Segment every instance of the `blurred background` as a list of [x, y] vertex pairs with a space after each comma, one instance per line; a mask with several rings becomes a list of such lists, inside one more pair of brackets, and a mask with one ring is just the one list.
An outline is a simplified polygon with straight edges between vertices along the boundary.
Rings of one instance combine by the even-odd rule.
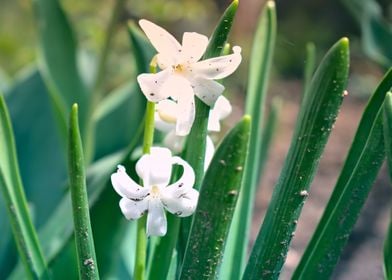
[[[277, 1], [278, 23], [278, 34], [268, 98], [279, 96], [283, 99], [283, 107], [272, 149], [258, 193], [252, 235], [254, 239], [261, 224], [263, 215], [289, 146], [301, 96], [306, 43], [311, 42], [315, 43], [318, 60], [332, 44], [343, 36], [349, 37], [351, 44], [351, 71], [348, 89], [349, 95], [345, 100], [334, 130], [330, 139], [299, 223], [292, 247], [281, 279], [289, 279], [314, 229], [332, 190], [345, 158], [367, 99], [374, 90], [385, 71], [383, 67], [369, 59], [363, 52], [360, 41], [361, 29], [342, 1], [315, 0]], [[209, 35], [221, 14], [230, 2], [226, 0], [159, 0], [137, 1], [127, 0], [120, 15], [120, 19], [109, 56], [107, 72], [104, 78], [104, 87], [108, 92], [124, 82], [135, 78], [134, 68], [126, 27], [127, 20], [148, 19], [164, 27], [179, 38], [183, 31], [194, 31]], [[391, 187], [384, 167], [381, 171], [364, 210], [334, 275], [334, 279], [382, 279], [381, 254], [383, 241], [390, 213]], [[33, 12], [33, 4], [31, 0], [0, 0], [0, 78], [11, 82], [24, 67], [36, 63], [37, 42], [36, 25]], [[91, 63], [100, 51], [114, 1], [84, 0], [86, 1], [66, 0], [61, 2], [75, 29], [83, 55], [82, 63]], [[233, 113], [226, 121], [226, 127], [230, 127], [240, 116], [242, 112], [252, 40], [260, 10], [265, 2], [258, 0], [240, 0], [240, 7], [230, 42], [243, 48], [244, 60], [239, 70], [230, 78], [226, 80], [227, 94], [233, 103]], [[390, 0], [378, 0], [384, 19], [392, 22], [392, 4]]]

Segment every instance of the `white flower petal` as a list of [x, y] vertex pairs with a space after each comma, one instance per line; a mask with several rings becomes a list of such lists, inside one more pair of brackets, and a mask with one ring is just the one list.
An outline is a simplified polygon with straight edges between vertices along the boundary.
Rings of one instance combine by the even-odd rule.
[[150, 154], [143, 155], [139, 160], [136, 165], [136, 171], [140, 178], [142, 178], [145, 187], [149, 187], [154, 185], [159, 186], [167, 186], [170, 180], [172, 169], [171, 159], [172, 159], [171, 151], [166, 148], [156, 147], [152, 147]]
[[185, 137], [176, 135], [175, 130], [172, 130], [166, 135], [163, 141], [164, 146], [168, 148], [174, 152], [175, 153], [181, 153], [184, 147], [185, 141]]
[[[166, 96], [171, 97], [176, 101], [185, 96], [189, 95], [193, 96], [193, 91], [190, 83], [187, 78], [179, 74], [174, 73], [168, 76], [168, 77], [163, 84], [160, 90], [161, 90], [161, 94]], [[168, 71], [170, 70], [166, 70], [164, 71]]]
[[194, 95], [193, 90], [189, 81], [184, 77], [180, 75], [172, 74], [166, 81], [162, 87], [161, 91], [170, 96], [177, 101], [177, 115], [176, 130], [176, 134], [182, 136], [189, 134], [192, 125], [194, 120], [195, 112], [194, 99]]
[[157, 59], [163, 61], [168, 61], [172, 60], [175, 61], [180, 56], [182, 47], [176, 39], [169, 33], [161, 27], [147, 20], [143, 19], [139, 21], [139, 24], [154, 47], [160, 55]]
[[175, 101], [167, 99], [161, 101], [156, 104], [156, 110], [159, 115], [160, 119], [168, 123], [175, 123], [177, 120], [178, 109], [178, 105]]
[[206, 148], [205, 155], [204, 166], [204, 170], [205, 172], [208, 168], [210, 164], [214, 154], [215, 150], [214, 144], [212, 140], [208, 135], [206, 138]]
[[[178, 105], [179, 109], [177, 117], [176, 128], [176, 135], [181, 136], [185, 136], [189, 134], [195, 118], [195, 106], [194, 99], [193, 95], [181, 97], [178, 101]], [[188, 90], [192, 90], [190, 86]]]
[[224, 90], [224, 86], [219, 83], [215, 81], [199, 77], [194, 77], [196, 78], [191, 79], [192, 89], [193, 87], [194, 92], [199, 99], [200, 99], [206, 104], [211, 107], [214, 107], [214, 105], [217, 100]]
[[182, 51], [181, 55], [182, 57], [181, 61], [190, 64], [199, 61], [200, 59], [203, 55], [206, 50], [208, 43], [208, 39], [209, 38], [204, 35], [194, 32], [186, 32], [183, 34], [182, 45]]
[[170, 132], [175, 130], [175, 123], [170, 123], [163, 121], [160, 117], [158, 112], [156, 111], [154, 115], [155, 124], [155, 128], [160, 131], [166, 133], [170, 133]]
[[241, 49], [238, 45], [233, 48], [233, 54], [222, 56], [201, 61], [193, 64], [192, 66], [193, 74], [207, 79], [221, 79], [233, 73], [238, 67], [242, 59], [241, 54]]
[[150, 199], [148, 207], [147, 224], [147, 235], [150, 236], [163, 236], [166, 234], [167, 230], [167, 223], [165, 214], [163, 206], [160, 200], [158, 199]]
[[119, 203], [121, 210], [124, 215], [128, 220], [132, 220], [137, 219], [143, 216], [143, 215], [147, 210], [148, 206], [148, 202], [147, 200], [135, 201], [129, 200], [126, 198], [122, 198]]
[[224, 119], [225, 118], [231, 113], [232, 109], [232, 107], [228, 99], [221, 95], [217, 100], [213, 109], [211, 109], [209, 113], [208, 128], [209, 131], [220, 131], [220, 120]]
[[167, 210], [173, 214], [174, 214], [181, 217], [186, 217], [194, 213], [195, 210], [197, 205], [199, 194], [198, 190], [193, 189], [189, 189], [186, 193], [182, 194], [177, 197], [172, 196], [168, 195], [161, 198], [162, 202]]
[[112, 174], [111, 177], [111, 181], [114, 189], [120, 196], [133, 200], [138, 200], [142, 199], [148, 195], [149, 190], [142, 187], [131, 179], [127, 174], [125, 169], [123, 166], [119, 165], [118, 164], [118, 168], [117, 172]]
[[137, 80], [141, 89], [143, 93], [149, 101], [153, 102], [157, 102], [167, 98], [171, 95], [169, 91], [163, 91], [162, 88], [167, 80], [171, 75], [171, 70], [164, 70], [157, 73], [151, 74], [146, 73], [138, 75]]
[[193, 186], [195, 182], [195, 174], [193, 168], [185, 161], [179, 157], [175, 156], [176, 157], [172, 157], [172, 163], [175, 164], [180, 165], [183, 167], [183, 171], [182, 175], [179, 180], [163, 189], [162, 194], [162, 196], [169, 197], [177, 197], [188, 192]]

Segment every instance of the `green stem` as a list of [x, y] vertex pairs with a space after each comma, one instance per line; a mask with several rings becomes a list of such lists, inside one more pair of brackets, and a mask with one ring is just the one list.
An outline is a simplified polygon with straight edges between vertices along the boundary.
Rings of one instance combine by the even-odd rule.
[[[134, 279], [141, 280], [145, 279], [146, 263], [147, 237], [146, 239], [146, 216], [144, 216], [138, 220], [137, 231], [136, 259], [135, 263], [134, 272]], [[155, 103], [148, 101], [146, 105], [145, 122], [144, 134], [143, 145], [143, 154], [149, 154], [153, 144], [154, 134], [154, 123]], [[156, 73], [156, 68], [157, 68], [155, 59], [153, 59], [150, 66], [150, 73]]]

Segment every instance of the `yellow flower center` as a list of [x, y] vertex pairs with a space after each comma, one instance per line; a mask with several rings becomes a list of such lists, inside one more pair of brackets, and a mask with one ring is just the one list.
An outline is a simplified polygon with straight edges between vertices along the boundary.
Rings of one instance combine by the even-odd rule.
[[156, 198], [158, 198], [160, 194], [159, 187], [154, 185], [151, 187], [151, 191], [150, 193], [151, 197]]
[[184, 66], [182, 64], [178, 64], [174, 66], [173, 67], [174, 72], [179, 74], [184, 72]]

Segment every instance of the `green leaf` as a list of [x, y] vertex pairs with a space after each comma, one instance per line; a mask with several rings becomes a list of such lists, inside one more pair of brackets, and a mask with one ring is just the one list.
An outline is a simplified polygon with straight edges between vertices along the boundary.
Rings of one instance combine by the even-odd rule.
[[[383, 117], [384, 130], [385, 148], [386, 152], [389, 171], [390, 180], [392, 181], [392, 92], [388, 92], [386, 96], [383, 108], [383, 113], [384, 113]], [[386, 238], [384, 245], [384, 271], [385, 279], [392, 280], [392, 222], [390, 222]]]
[[137, 74], [148, 73], [150, 69], [149, 66], [152, 59], [156, 52], [150, 43], [133, 22], [129, 22], [128, 27], [128, 33], [132, 48], [136, 66]]
[[[93, 117], [95, 124], [95, 160], [99, 159], [112, 153], [125, 149], [133, 139], [136, 134], [141, 122], [143, 121], [146, 101], [145, 97], [140, 92], [138, 85], [132, 82], [129, 82], [110, 93], [99, 105], [94, 113]], [[116, 123], [115, 127], [112, 126]]]
[[[184, 154], [184, 159], [194, 168], [196, 180], [194, 188], [198, 190], [200, 189], [204, 174], [204, 163], [206, 147], [206, 141], [208, 122], [210, 107], [197, 98], [195, 98], [195, 110], [196, 108], [195, 119], [193, 125], [187, 139], [191, 139], [191, 141], [187, 141]], [[215, 57], [220, 55], [224, 49], [226, 43], [237, 11], [239, 2], [238, 0], [234, 0], [228, 7], [220, 19], [211, 36], [205, 53], [203, 59]], [[184, 251], [187, 243], [192, 217], [181, 220], [180, 235], [179, 233], [178, 260], [180, 264], [184, 255]], [[168, 254], [168, 258], [171, 258], [172, 253], [169, 250]], [[169, 231], [168, 234], [172, 234]]]
[[[34, 223], [38, 229], [47, 219], [55, 208], [62, 197], [64, 192], [63, 184], [66, 179], [66, 173], [65, 156], [47, 92], [41, 76], [33, 66], [21, 71], [5, 96], [14, 132], [20, 172], [29, 204], [34, 213]], [[0, 243], [0, 278], [5, 278], [12, 270], [16, 261], [16, 250], [11, 239], [7, 240], [7, 236], [11, 236], [9, 225], [5, 227], [0, 222], [0, 231], [2, 235]], [[5, 217], [5, 208], [0, 205], [0, 215]], [[48, 172], [48, 163], [50, 163], [50, 172]], [[34, 169], [30, 166], [34, 161]]]
[[328, 51], [313, 77], [309, 90], [301, 107], [292, 142], [279, 179], [274, 189], [273, 195], [261, 228], [257, 238], [244, 274], [244, 279], [276, 279], [280, 273], [303, 205], [307, 195], [322, 153], [343, 99], [343, 93], [347, 82], [349, 63], [349, 45], [347, 37], [339, 41]]
[[[14, 133], [15, 140], [20, 171], [28, 199], [30, 205], [33, 207], [35, 215], [34, 221], [38, 229], [46, 221], [58, 204], [64, 193], [64, 183], [67, 179], [66, 172], [66, 156], [56, 123], [54, 119], [54, 115], [45, 85], [39, 72], [33, 67], [22, 72], [15, 81], [15, 83], [5, 97], [8, 106]], [[34, 168], [32, 168], [32, 162], [34, 162]]]
[[[201, 184], [204, 172], [204, 161], [207, 130], [208, 119], [210, 107], [203, 103], [200, 99], [196, 98], [195, 102], [196, 112], [195, 120], [188, 138], [193, 140], [189, 142], [188, 140], [185, 154], [185, 158], [195, 171], [196, 179], [195, 188], [200, 189]], [[223, 50], [233, 23], [234, 17], [238, 7], [238, 0], [234, 0], [222, 16], [211, 37], [205, 53], [203, 59], [206, 59], [219, 56]]]
[[78, 117], [78, 107], [76, 103], [72, 107], [69, 124], [68, 160], [69, 176], [74, 226], [74, 233], [77, 252], [79, 275], [79, 279], [99, 279], [98, 265], [96, 259], [93, 236], [91, 226], [86, 184], [85, 167], [82, 144], [79, 128]]
[[2, 92], [6, 92], [8, 89], [10, 85], [11, 81], [11, 79], [1, 67], [0, 70], [0, 91]]
[[233, 215], [240, 190], [244, 167], [248, 151], [251, 124], [249, 116], [245, 116], [242, 121], [235, 126], [223, 140], [218, 148], [208, 169], [201, 189], [198, 206], [195, 213], [185, 254], [183, 265], [181, 270], [180, 279], [216, 279], [218, 275], [218, 268], [223, 256], [224, 248]]
[[322, 279], [328, 279], [332, 272], [340, 256], [362, 208], [383, 161], [385, 155], [382, 128], [382, 117], [380, 110], [383, 104], [386, 93], [392, 86], [392, 68], [386, 75], [371, 98], [363, 114], [354, 139], [335, 187], [324, 213], [308, 246], [293, 276], [296, 279], [308, 279], [315, 275]]
[[308, 90], [310, 86], [311, 80], [315, 70], [316, 64], [316, 48], [314, 43], [310, 42], [306, 44], [306, 56], [304, 74], [304, 87], [303, 94], [305, 95]]
[[86, 128], [89, 109], [88, 94], [79, 72], [77, 64], [77, 50], [76, 41], [70, 24], [61, 6], [59, 0], [34, 0], [33, 2], [38, 24], [39, 48], [39, 55], [40, 68], [44, 74], [45, 80], [48, 86], [49, 90], [56, 113], [61, 126], [60, 130], [65, 139], [67, 133], [66, 126], [69, 109], [74, 103], [78, 103], [81, 109], [80, 114], [82, 134], [83, 136], [87, 128]]
[[373, 0], [342, 0], [357, 21], [360, 26], [362, 33], [361, 41], [365, 53], [372, 59], [383, 66], [389, 68], [392, 64], [392, 54], [390, 50], [392, 49], [392, 25], [384, 19], [382, 10], [379, 4]]
[[229, 239], [227, 249], [222, 266], [222, 270], [221, 279], [239, 279], [244, 269], [246, 253], [249, 240], [249, 233], [253, 210], [253, 203], [260, 175], [261, 161], [264, 159], [260, 156], [262, 152], [262, 129], [264, 120], [265, 98], [275, 43], [276, 31], [276, 14], [275, 3], [272, 1], [268, 1], [260, 17], [256, 33], [253, 44], [250, 66], [249, 85], [247, 93], [246, 106], [245, 112], [251, 116], [253, 121], [250, 143], [250, 150], [245, 169], [245, 176], [243, 184], [243, 188], [237, 206], [235, 217], [230, 230]]
[[19, 171], [16, 153], [15, 143], [9, 115], [5, 102], [4, 97], [0, 94], [0, 186], [6, 206], [9, 220], [20, 257], [25, 266], [26, 272], [31, 278], [40, 278], [45, 279], [49, 277], [46, 264], [40, 245], [38, 241], [36, 232], [31, 219]]

